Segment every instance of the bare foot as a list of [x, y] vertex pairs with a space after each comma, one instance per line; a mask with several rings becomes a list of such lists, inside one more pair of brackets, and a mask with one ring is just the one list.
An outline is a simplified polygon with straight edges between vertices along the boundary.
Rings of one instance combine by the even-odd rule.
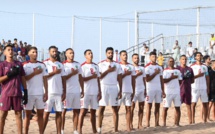
[[139, 129], [144, 129], [144, 127], [140, 125], [136, 128]]

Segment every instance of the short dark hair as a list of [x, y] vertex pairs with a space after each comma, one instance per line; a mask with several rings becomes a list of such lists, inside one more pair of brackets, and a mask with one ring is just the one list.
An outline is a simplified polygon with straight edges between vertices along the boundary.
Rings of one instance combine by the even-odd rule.
[[205, 55], [203, 58], [203, 62], [204, 62], [209, 58], [211, 57], [209, 55]]
[[36, 47], [33, 46], [29, 48], [28, 52], [32, 50], [36, 50], [37, 51], [38, 50], [37, 47]]
[[67, 48], [65, 51], [65, 53], [69, 50], [75, 51], [71, 48]]
[[89, 51], [91, 51], [91, 49], [87, 49], [84, 51], [84, 55], [87, 55], [85, 54]]
[[188, 44], [192, 44], [191, 40]]
[[120, 52], [120, 56], [122, 53], [126, 53], [127, 55], [127, 51], [123, 50], [121, 51]]
[[173, 57], [169, 57], [168, 62], [170, 59], [174, 60], [174, 58]]
[[187, 58], [186, 55], [181, 55], [180, 58], [184, 57]]
[[136, 53], [135, 52], [132, 56], [132, 57], [135, 56], [140, 56]]
[[199, 53], [202, 57], [202, 53], [200, 52], [196, 52], [195, 54], [195, 58]]
[[15, 38], [13, 39], [17, 41], [17, 38]]
[[156, 55], [156, 52], [152, 51], [151, 53], [150, 51], [150, 56], [153, 55], [157, 56]]
[[13, 50], [13, 46], [8, 44], [8, 46], [7, 44], [4, 48], [5, 51], [7, 49], [5, 48], [11, 47]]
[[49, 52], [51, 49], [57, 49], [57, 47], [55, 46], [50, 46], [49, 48]]
[[106, 50], [106, 54], [107, 52], [108, 51], [110, 50], [113, 51], [115, 50], [111, 47], [107, 47]]

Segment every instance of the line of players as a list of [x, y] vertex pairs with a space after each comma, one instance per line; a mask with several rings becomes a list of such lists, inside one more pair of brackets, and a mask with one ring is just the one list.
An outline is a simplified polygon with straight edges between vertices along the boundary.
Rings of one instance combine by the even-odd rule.
[[[74, 133], [82, 133], [82, 128], [84, 121], [84, 116], [90, 106], [91, 121], [93, 133], [102, 132], [102, 124], [104, 117], [105, 107], [109, 105], [112, 107], [113, 115], [114, 132], [118, 132], [119, 112], [121, 103], [125, 104], [126, 120], [126, 130], [130, 132], [133, 128], [133, 119], [135, 104], [138, 100], [139, 104], [138, 119], [138, 130], [143, 128], [142, 122], [143, 118], [144, 103], [146, 100], [146, 127], [150, 126], [150, 120], [152, 104], [154, 101], [155, 105], [154, 115], [155, 117], [155, 126], [159, 126], [159, 114], [160, 105], [163, 97], [163, 125], [166, 126], [167, 109], [171, 106], [172, 101], [175, 107], [175, 125], [179, 127], [180, 117], [180, 107], [182, 102], [187, 104], [189, 123], [195, 123], [195, 106], [200, 97], [203, 104], [203, 114], [204, 122], [207, 121], [208, 106], [209, 82], [208, 68], [201, 63], [202, 55], [198, 51], [196, 54], [196, 63], [191, 66], [191, 68], [186, 66], [187, 58], [183, 54], [180, 58], [181, 66], [174, 69], [174, 59], [169, 57], [168, 64], [168, 68], [164, 69], [156, 63], [156, 53], [150, 52], [150, 63], [143, 67], [138, 65], [139, 61], [139, 54], [132, 54], [133, 65], [127, 62], [127, 52], [123, 50], [120, 53], [121, 62], [117, 63], [113, 61], [113, 48], [109, 46], [106, 50], [106, 59], [97, 64], [93, 63], [93, 52], [89, 49], [85, 50], [84, 55], [86, 60], [82, 65], [74, 60], [74, 51], [70, 48], [66, 49], [65, 53], [67, 58], [65, 62], [61, 63], [56, 60], [57, 52], [57, 48], [54, 46], [49, 47], [50, 58], [42, 62], [37, 61], [37, 47], [31, 47], [29, 51], [30, 61], [25, 62], [22, 66], [19, 62], [13, 60], [13, 54], [12, 47], [9, 45], [4, 48], [6, 60], [0, 64], [0, 81], [2, 84], [2, 91], [0, 101], [0, 134], [4, 133], [4, 128], [7, 112], [12, 108], [15, 112], [18, 129], [18, 133], [22, 134], [22, 123], [21, 114], [22, 108], [21, 101], [23, 100], [24, 107], [26, 115], [24, 122], [24, 132], [27, 134], [29, 129], [31, 112], [34, 105], [37, 109], [38, 123], [40, 134], [44, 133], [52, 107], [54, 107], [56, 114], [56, 126], [58, 134], [64, 133], [66, 109], [73, 108], [73, 127]], [[24, 98], [21, 97], [20, 86], [22, 82], [24, 89]], [[96, 111], [98, 108], [98, 130], [96, 127]], [[212, 67], [215, 69], [215, 62]]]

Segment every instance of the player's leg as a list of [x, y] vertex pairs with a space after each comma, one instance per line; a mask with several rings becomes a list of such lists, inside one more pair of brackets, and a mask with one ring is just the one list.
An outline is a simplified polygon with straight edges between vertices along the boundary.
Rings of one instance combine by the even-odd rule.
[[186, 104], [187, 110], [187, 117], [188, 115], [189, 124], [192, 124], [192, 117], [191, 104]]
[[81, 108], [78, 122], [78, 133], [81, 134], [82, 134], [82, 128], [84, 120], [84, 116], [88, 109], [86, 108]]
[[163, 107], [163, 124], [164, 128], [166, 125], [166, 120], [168, 108], [167, 107]]
[[5, 121], [8, 114], [8, 111], [4, 111], [0, 110], [0, 134], [3, 134], [4, 132]]
[[90, 118], [92, 127], [93, 133], [97, 133], [96, 124], [96, 110], [94, 109], [90, 109], [90, 114], [91, 114]]
[[19, 111], [15, 111], [16, 122], [18, 131], [18, 134], [22, 134], [22, 111], [21, 110]]
[[142, 129], [143, 127], [142, 122], [143, 118], [144, 104], [144, 100], [143, 102], [139, 102], [139, 106], [138, 115], [138, 129]]
[[195, 123], [195, 111], [196, 103], [194, 102], [193, 101], [191, 105], [192, 117], [192, 123]]
[[203, 107], [203, 115], [204, 113], [203, 122], [206, 123], [207, 122], [208, 114], [208, 96], [206, 91], [202, 90], [201, 90], [200, 94], [202, 95], [200, 95]]
[[211, 120], [210, 115], [211, 109], [213, 105], [213, 102], [209, 102], [208, 109], [208, 117], [207, 117], [210, 122]]
[[133, 100], [132, 99], [131, 110], [131, 122], [130, 120], [131, 124], [130, 125], [131, 129], [133, 129], [133, 119], [135, 106], [135, 102], [137, 101], [137, 97], [135, 93]]
[[199, 92], [193, 89], [191, 91], [192, 97], [192, 101], [191, 99], [192, 104], [191, 104], [192, 118], [192, 123], [195, 123], [195, 111], [196, 103], [197, 103], [200, 96]]
[[214, 122], [215, 120], [215, 102], [211, 102], [213, 103], [212, 106], [213, 119]]
[[114, 131], [117, 132], [118, 132], [118, 122], [119, 121], [118, 108], [117, 110], [118, 106], [112, 106], [113, 115], [114, 127]]
[[61, 114], [62, 116], [62, 112], [56, 111], [56, 115], [55, 119], [57, 131], [57, 134], [61, 134], [62, 118]]
[[37, 109], [37, 113], [38, 121], [39, 130], [40, 134], [43, 134], [43, 130], [44, 122], [43, 117], [44, 113], [44, 109]]
[[151, 113], [152, 103], [147, 103], [146, 106], [147, 106], [146, 109], [146, 127], [150, 127], [150, 119]]
[[[99, 106], [98, 115], [98, 128], [101, 129], [102, 127], [102, 123], [104, 116], [105, 106]], [[99, 131], [100, 133], [100, 130]]]
[[180, 107], [175, 107], [175, 125], [178, 126], [179, 126], [180, 118], [181, 114]]
[[74, 98], [70, 101], [71, 103], [72, 104], [67, 107], [71, 107], [73, 110], [73, 129], [74, 133], [79, 133], [77, 132], [78, 128], [78, 122], [80, 111], [80, 101], [81, 97], [80, 99], [80, 93], [73, 93], [75, 94], [71, 94], [71, 98]]
[[163, 116], [162, 114], [163, 122], [163, 126], [166, 127], [166, 120], [168, 109], [171, 105], [172, 100], [170, 98], [171, 95], [169, 95], [167, 94], [165, 98], [163, 100]]
[[80, 111], [80, 109], [73, 109], [73, 131], [77, 131], [78, 124], [78, 120]]
[[67, 110], [66, 107], [65, 107], [62, 112], [62, 116], [61, 114], [62, 118], [62, 123], [61, 130], [63, 133], [64, 129], [65, 123], [65, 118]]
[[160, 108], [160, 104], [162, 101], [162, 91], [160, 90], [161, 91], [157, 91], [155, 94], [155, 113], [154, 111], [155, 119], [155, 126], [159, 126], [159, 122]]
[[25, 110], [25, 114], [24, 125], [24, 130], [25, 134], [29, 134], [28, 133], [30, 122], [32, 110]]
[[126, 126], [128, 132], [132, 131], [131, 130], [130, 123], [131, 125], [131, 106], [125, 106], [126, 112], [126, 124], [127, 128]]
[[45, 110], [43, 117], [44, 124], [43, 129], [44, 134], [45, 132], [45, 131], [48, 121], [50, 112], [49, 112]]

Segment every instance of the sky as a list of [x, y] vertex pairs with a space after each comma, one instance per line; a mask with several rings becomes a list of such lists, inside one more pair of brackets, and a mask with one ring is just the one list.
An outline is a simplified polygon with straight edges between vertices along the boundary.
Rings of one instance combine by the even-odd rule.
[[[72, 20], [72, 16], [88, 16], [101, 17], [130, 18], [134, 19], [134, 11], [149, 11], [169, 9], [202, 6], [215, 6], [214, 0], [44, 0], [18, 0], [8, 0], [1, 2], [0, 14], [1, 18], [0, 25], [0, 39], [4, 39], [6, 40], [16, 38], [19, 40], [26, 41], [32, 45], [33, 27], [32, 14], [35, 13], [35, 45], [39, 48], [43, 48], [45, 52], [50, 45], [56, 45], [62, 51], [71, 46]], [[76, 53], [76, 57], [78, 61], [83, 62], [84, 58], [83, 53], [85, 49], [89, 48], [93, 50], [95, 62], [99, 62], [99, 30], [100, 26], [99, 19], [90, 20], [85, 17], [80, 18], [75, 18], [74, 49]], [[134, 24], [130, 24], [130, 33], [128, 37], [128, 23], [104, 22], [102, 24], [102, 59], [105, 58], [105, 49], [108, 45], [120, 50], [128, 48], [128, 39], [131, 47], [134, 43]], [[162, 27], [155, 27], [155, 35], [162, 31]], [[144, 36], [150, 37], [152, 33], [145, 32]], [[191, 14], [191, 19], [195, 20], [196, 14]], [[145, 29], [150, 30], [151, 25], [146, 25]], [[196, 32], [193, 28], [190, 33]], [[187, 13], [183, 12], [181, 16]], [[175, 28], [173, 28], [173, 32], [175, 33]], [[167, 16], [166, 14], [161, 17]], [[5, 13], [7, 12], [13, 12], [11, 13]], [[50, 16], [43, 16], [48, 15]]]

